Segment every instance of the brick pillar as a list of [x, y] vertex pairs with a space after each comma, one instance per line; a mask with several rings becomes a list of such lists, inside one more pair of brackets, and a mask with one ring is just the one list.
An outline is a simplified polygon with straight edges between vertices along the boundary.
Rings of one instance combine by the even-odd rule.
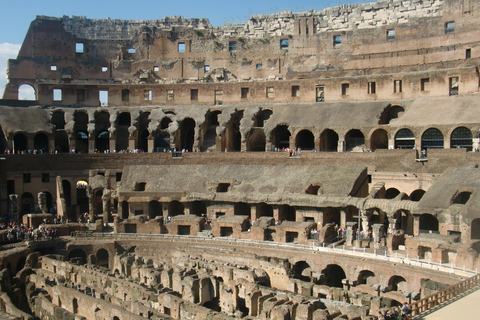
[[352, 246], [353, 245], [353, 241], [355, 238], [354, 227], [356, 224], [356, 222], [347, 222], [346, 225], [346, 245]]
[[380, 248], [380, 244], [382, 235], [381, 235], [383, 224], [374, 224], [372, 227], [372, 235], [374, 246], [374, 248]]

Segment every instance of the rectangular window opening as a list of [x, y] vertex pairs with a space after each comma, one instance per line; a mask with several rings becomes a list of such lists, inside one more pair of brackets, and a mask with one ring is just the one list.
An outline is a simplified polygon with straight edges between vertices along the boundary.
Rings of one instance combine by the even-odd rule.
[[62, 101], [62, 89], [53, 89], [53, 101]]
[[449, 79], [449, 96], [458, 95], [459, 91], [459, 78], [457, 77], [452, 77], [450, 78]]
[[262, 64], [256, 64], [256, 69], [261, 69], [262, 68]]
[[236, 41], [229, 41], [229, 52], [236, 52], [237, 50], [237, 45]]
[[342, 95], [348, 95], [349, 85], [348, 83], [344, 83], [341, 85], [342, 91]]
[[191, 89], [190, 96], [190, 100], [198, 100], [198, 89]]
[[116, 175], [116, 180], [117, 182], [121, 181], [122, 177], [122, 172], [117, 172]]
[[376, 92], [376, 82], [368, 82], [368, 94], [375, 94]]
[[152, 90], [144, 90], [144, 100], [147, 101], [152, 101], [153, 95]]
[[267, 87], [266, 90], [266, 97], [269, 98], [274, 98], [275, 96], [275, 91], [274, 87]]
[[23, 182], [26, 183], [30, 183], [31, 181], [31, 174], [29, 173], [24, 173], [23, 176]]
[[466, 59], [470, 59], [471, 57], [471, 49], [469, 48], [467, 49], [466, 49], [465, 53], [465, 57]]
[[101, 107], [109, 106], [108, 105], [108, 90], [100, 90], [99, 93], [99, 103]]
[[299, 92], [300, 88], [299, 86], [292, 86], [291, 91], [292, 98], [293, 97], [297, 97], [299, 96]]
[[215, 90], [215, 104], [218, 105], [223, 105], [223, 90]]
[[280, 42], [280, 48], [283, 49], [288, 49], [289, 43], [289, 39], [281, 39]]
[[247, 99], [249, 95], [249, 89], [248, 87], [246, 88], [241, 88], [241, 98], [243, 99]]
[[51, 65], [50, 67], [51, 71], [57, 71], [57, 66], [55, 65]]
[[178, 45], [178, 52], [181, 53], [185, 53], [186, 47], [186, 46], [185, 42], [179, 42]]
[[174, 91], [173, 89], [169, 89], [168, 91], [167, 89], [167, 100], [174, 100]]
[[341, 46], [341, 35], [334, 35], [333, 38], [333, 46], [336, 47]]
[[76, 43], [75, 48], [76, 53], [84, 53], [84, 44], [82, 43]]
[[322, 86], [317, 86], [316, 89], [316, 102], [324, 102], [324, 87]]
[[402, 80], [394, 80], [394, 93], [401, 93], [402, 91]]
[[421, 91], [428, 91], [429, 89], [430, 83], [430, 79], [428, 78], [422, 78], [421, 81]]
[[103, 71], [101, 72], [107, 72], [108, 71], [108, 67], [106, 66], [102, 66], [101, 70]]
[[128, 50], [128, 54], [129, 53], [131, 54], [136, 53], [136, 49], [134, 48], [129, 48]]
[[77, 102], [81, 102], [85, 101], [85, 89], [77, 89], [76, 92], [77, 98]]
[[451, 34], [455, 32], [455, 21], [449, 21], [445, 23], [445, 34]]
[[159, 66], [154, 66], [154, 68], [153, 68], [155, 72], [158, 72], [160, 70]]
[[204, 67], [204, 71], [207, 72], [210, 70], [210, 66], [209, 65], [205, 65]]
[[128, 89], [124, 89], [123, 91], [122, 89], [122, 101], [126, 102], [129, 101], [129, 91]]
[[387, 29], [386, 32], [386, 40], [389, 41], [394, 41], [395, 39], [395, 29]]
[[42, 173], [41, 180], [43, 183], [49, 182], [49, 173]]

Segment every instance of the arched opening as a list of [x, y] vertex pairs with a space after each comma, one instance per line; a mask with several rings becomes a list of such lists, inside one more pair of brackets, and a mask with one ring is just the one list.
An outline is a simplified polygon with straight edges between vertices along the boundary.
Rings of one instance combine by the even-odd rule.
[[22, 153], [26, 153], [26, 152], [28, 148], [27, 140], [26, 136], [22, 133], [16, 133], [13, 140], [13, 152], [16, 154]]
[[101, 267], [109, 268], [109, 255], [106, 249], [99, 249], [96, 255], [97, 265]]
[[421, 189], [416, 189], [418, 190], [414, 190], [410, 195], [410, 200], [412, 201], [416, 201], [416, 202], [420, 201], [423, 196], [425, 193], [425, 191]]
[[51, 212], [51, 211], [53, 204], [53, 197], [51, 193], [47, 191], [43, 191], [46, 197], [46, 200], [47, 212]]
[[87, 260], [86, 252], [81, 249], [75, 249], [71, 251], [70, 251], [68, 255], [68, 260], [71, 261], [74, 259], [78, 262], [79, 265], [83, 265], [86, 264]]
[[338, 265], [334, 264], [330, 264], [321, 272], [324, 276], [324, 279], [323, 284], [324, 284], [330, 287], [334, 287], [343, 288], [343, 285], [342, 280], [346, 278], [346, 276], [344, 270]]
[[400, 191], [398, 189], [394, 188], [390, 188], [386, 190], [385, 194], [385, 198], [388, 199], [393, 199], [397, 197], [400, 193]]
[[314, 137], [313, 133], [309, 130], [304, 129], [297, 133], [295, 140], [295, 147], [299, 148], [302, 150], [312, 150], [315, 148], [314, 143]]
[[129, 128], [131, 125], [131, 114], [128, 112], [123, 112], [118, 115], [115, 135], [116, 141], [115, 146], [115, 150], [118, 151], [123, 151], [128, 149], [129, 147]]
[[325, 207], [323, 215], [324, 215], [323, 220], [323, 225], [328, 224], [326, 223], [331, 223], [336, 225], [340, 225], [341, 219], [341, 215], [339, 209], [334, 207]]
[[471, 239], [473, 240], [480, 239], [480, 218], [475, 218], [477, 219], [473, 219], [471, 225]]
[[230, 120], [226, 126], [225, 132], [222, 138], [222, 151], [226, 150], [229, 151], [241, 151], [241, 147], [242, 147], [241, 143], [242, 137], [240, 130], [240, 122], [243, 118], [244, 112], [243, 110], [237, 110]]
[[191, 214], [201, 217], [204, 216], [206, 216], [207, 210], [207, 208], [204, 202], [202, 201], [193, 201], [191, 205]]
[[87, 113], [83, 112], [74, 112], [74, 120], [75, 144], [74, 149], [75, 147], [75, 152], [80, 153], [88, 153], [88, 131], [87, 127], [88, 123], [88, 117]]
[[359, 130], [357, 129], [353, 129], [349, 131], [348, 131], [346, 135], [345, 136], [346, 147], [346, 151], [360, 151], [364, 148], [365, 140], [363, 133]]
[[338, 134], [334, 131], [330, 129], [326, 129], [321, 133], [320, 138], [320, 151], [325, 151], [334, 152], [338, 151], [338, 143], [339, 139]]
[[69, 151], [69, 141], [67, 133], [63, 130], [59, 130], [55, 132], [54, 137], [55, 141], [54, 144], [55, 152], [58, 153], [68, 153]]
[[289, 130], [287, 125], [277, 125], [272, 131], [271, 136], [272, 148], [279, 150], [289, 148], [290, 142], [289, 142], [291, 134]]
[[272, 206], [265, 203], [260, 203], [256, 205], [256, 209], [257, 219], [260, 217], [273, 217], [273, 210]]
[[415, 137], [413, 133], [410, 129], [404, 128], [405, 129], [401, 129], [396, 133], [395, 138], [395, 148], [398, 149], [414, 149], [415, 145]]
[[404, 112], [405, 111], [403, 107], [394, 105], [395, 106], [389, 105], [384, 111], [381, 115], [379, 120], [379, 124], [389, 124], [391, 120], [396, 119], [402, 116]]
[[51, 121], [54, 127], [54, 130], [64, 130], [65, 128], [65, 123], [66, 125], [65, 119], [64, 112], [60, 110], [56, 111], [54, 111], [52, 115]]
[[398, 276], [396, 275], [391, 277], [388, 283], [388, 287], [389, 291], [399, 291], [403, 292], [407, 291], [407, 283], [405, 279], [401, 276]]
[[88, 182], [83, 180], [79, 180], [76, 184], [77, 201], [76, 202], [79, 207], [79, 209], [81, 213], [88, 212], [89, 210], [88, 196], [87, 192], [88, 186]]
[[155, 200], [149, 201], [148, 214], [149, 219], [154, 219], [157, 217], [163, 216], [163, 211], [161, 203]]
[[165, 152], [170, 150], [170, 135], [169, 133], [165, 131], [161, 131], [157, 130], [156, 133], [154, 141], [154, 151], [157, 152]]
[[255, 117], [253, 127], [263, 127], [266, 120], [267, 121], [273, 113], [272, 110], [266, 109], [262, 109], [264, 110], [260, 110]]
[[266, 137], [264, 132], [263, 129], [252, 129], [249, 133], [247, 137], [247, 151], [256, 151], [263, 152], [265, 151], [266, 141]]
[[370, 141], [370, 147], [373, 152], [377, 149], [388, 149], [388, 134], [386, 130], [382, 129], [375, 130], [372, 134]]
[[444, 146], [444, 139], [443, 135], [439, 129], [435, 128], [429, 128], [422, 134], [421, 141], [421, 149], [424, 150], [434, 148], [443, 148]]
[[413, 229], [414, 220], [412, 215], [409, 211], [399, 210], [395, 212], [394, 217], [396, 219], [395, 224], [395, 230], [403, 230], [406, 235], [412, 235], [414, 234]]
[[141, 113], [138, 120], [137, 129], [137, 149], [144, 152], [148, 152], [148, 140], [149, 134], [148, 127], [150, 122], [149, 118], [150, 114], [150, 112], [145, 112]]
[[168, 117], [163, 117], [160, 123], [160, 129], [163, 130], [167, 130], [169, 126], [170, 123], [172, 123], [172, 120]]
[[452, 199], [452, 204], [463, 204], [463, 205], [467, 203], [471, 196], [472, 192], [468, 191], [464, 191], [456, 193]]
[[110, 135], [108, 131], [110, 127], [110, 117], [109, 113], [104, 111], [100, 111], [95, 114], [95, 130], [96, 134], [95, 145], [96, 152], [102, 153], [109, 150], [109, 141]]
[[300, 281], [310, 282], [312, 278], [312, 272], [311, 268], [307, 262], [305, 261], [298, 261], [294, 266], [294, 278], [297, 279], [302, 280]]
[[26, 192], [22, 194], [20, 201], [21, 215], [20, 218], [21, 219], [24, 214], [33, 213], [34, 213], [34, 198], [32, 194], [28, 192]]
[[248, 203], [240, 202], [239, 202], [234, 204], [234, 215], [245, 215], [249, 217], [251, 217], [251, 208], [249, 204]]
[[419, 223], [419, 228], [421, 233], [426, 233], [433, 232], [438, 233], [439, 229], [439, 223], [438, 219], [434, 216], [430, 214], [423, 214], [420, 216]]
[[368, 285], [373, 286], [375, 283], [376, 285], [376, 279], [375, 275], [372, 271], [366, 270], [362, 270], [359, 274], [357, 279], [357, 283], [360, 285]]
[[473, 143], [472, 134], [471, 130], [465, 127], [458, 127], [452, 132], [451, 137], [450, 144], [450, 148], [465, 148], [469, 151], [472, 151], [472, 147]]
[[193, 151], [193, 147], [195, 136], [195, 127], [196, 125], [194, 120], [190, 118], [185, 118], [180, 124], [179, 133], [177, 132], [179, 136], [179, 141], [177, 141], [177, 148], [181, 150], [185, 150], [190, 152]]
[[33, 101], [37, 100], [36, 97], [36, 92], [33, 86], [32, 86], [28, 84], [22, 84], [18, 89], [18, 100], [28, 100]]
[[44, 133], [37, 133], [34, 138], [34, 148], [35, 152], [40, 153], [49, 153], [48, 138], [46, 134]]
[[168, 210], [169, 216], [173, 216], [182, 215], [184, 214], [184, 206], [181, 202], [174, 200], [169, 203]]
[[218, 120], [218, 116], [222, 112], [217, 110], [218, 111], [212, 111], [207, 113], [205, 122], [202, 125], [201, 132], [202, 130], [201, 140], [202, 138], [200, 149], [203, 152], [213, 148], [214, 149], [216, 145], [216, 137], [217, 135], [216, 130], [219, 124]]
[[71, 199], [71, 186], [69, 181], [67, 180], [62, 180], [62, 184], [64, 197], [67, 207], [70, 207], [72, 204]]
[[296, 213], [295, 208], [289, 205], [280, 205], [278, 209], [278, 219], [281, 221], [296, 221]]

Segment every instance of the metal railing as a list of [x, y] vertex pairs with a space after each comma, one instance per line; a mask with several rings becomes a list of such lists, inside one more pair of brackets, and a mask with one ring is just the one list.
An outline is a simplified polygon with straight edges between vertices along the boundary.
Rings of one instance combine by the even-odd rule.
[[476, 274], [476, 275], [463, 281], [444, 289], [437, 292], [418, 301], [411, 304], [412, 316], [414, 316], [427, 311], [462, 294], [471, 289], [480, 286], [480, 274]]

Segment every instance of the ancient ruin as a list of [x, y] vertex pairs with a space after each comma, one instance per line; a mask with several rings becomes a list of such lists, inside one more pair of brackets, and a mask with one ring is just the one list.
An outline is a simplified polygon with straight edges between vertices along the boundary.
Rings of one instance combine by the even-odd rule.
[[[39, 16], [32, 22], [17, 58], [8, 61], [8, 81], [0, 107], [0, 214], [3, 218], [0, 283], [0, 311], [16, 319], [326, 319], [370, 319], [406, 301], [412, 303], [476, 274], [480, 264], [480, 168], [479, 68], [480, 62], [480, 3], [470, 0], [384, 0], [298, 13], [287, 11], [269, 15], [252, 15], [245, 24], [212, 26], [208, 19], [185, 19], [179, 15], [148, 21]], [[21, 92], [27, 88], [35, 94], [36, 101], [22, 100]]]

